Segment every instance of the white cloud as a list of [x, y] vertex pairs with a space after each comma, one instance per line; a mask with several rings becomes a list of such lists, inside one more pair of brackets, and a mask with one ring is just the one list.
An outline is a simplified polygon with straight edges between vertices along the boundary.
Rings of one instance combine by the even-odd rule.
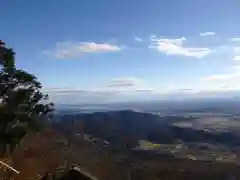
[[236, 73], [234, 73], [230, 72], [232, 73], [219, 74], [207, 76], [202, 78], [201, 81], [208, 82], [218, 81], [222, 81], [229, 80], [236, 77], [237, 75], [237, 78], [240, 74]]
[[112, 88], [119, 87], [133, 87], [141, 84], [141, 80], [136, 78], [118, 78], [111, 80], [109, 84], [108, 83], [108, 87], [114, 87]]
[[153, 34], [154, 35], [150, 35], [150, 40], [156, 39], [157, 37], [157, 36]]
[[116, 52], [121, 50], [123, 48], [116, 45], [112, 45], [107, 43], [103, 43], [87, 42], [60, 42], [62, 43], [57, 43], [55, 49], [52, 51], [46, 51], [43, 53], [53, 55], [57, 58], [72, 58], [77, 57], [83, 54], [84, 53], [97, 53]]
[[168, 42], [174, 44], [179, 45], [179, 46], [183, 44], [184, 41], [186, 41], [186, 38], [184, 37], [173, 39], [161, 38], [157, 39], [157, 38], [153, 36], [152, 39], [152, 41], [157, 43], [158, 42]]
[[141, 42], [144, 41], [140, 38], [135, 36], [135, 38], [134, 36], [135, 41]]
[[234, 47], [233, 50], [234, 56], [233, 60], [238, 61], [240, 61], [240, 47], [236, 46], [238, 47]]
[[234, 42], [240, 42], [240, 38], [239, 37], [237, 38], [232, 38], [231, 41]]
[[233, 66], [233, 68], [227, 73], [222, 73], [204, 77], [199, 80], [203, 83], [206, 83], [202, 85], [207, 87], [211, 87], [210, 86], [217, 88], [226, 90], [227, 89], [235, 89], [239, 90], [240, 88], [239, 80], [240, 78], [240, 66]]
[[233, 60], [238, 61], [240, 61], [240, 56], [235, 56]]
[[85, 43], [80, 43], [79, 48], [82, 51], [88, 53], [103, 52], [111, 52], [120, 51], [121, 49], [120, 47], [113, 45], [102, 43], [104, 44], [99, 44], [92, 42], [83, 42]]
[[124, 77], [120, 78], [114, 78], [110, 80], [107, 84], [102, 84], [104, 85], [97, 88], [91, 88], [81, 89], [74, 87], [67, 86], [59, 88], [55, 88], [51, 87], [47, 88], [44, 88], [44, 92], [48, 93], [52, 93], [52, 92], [60, 94], [68, 94], [70, 91], [70, 93], [89, 94], [103, 94], [111, 92], [118, 92], [116, 93], [127, 91], [133, 91], [131, 90], [137, 91], [141, 91], [150, 90], [150, 88], [146, 88], [142, 79], [137, 78], [133, 77]]
[[228, 45], [222, 45], [218, 46], [214, 48], [213, 49], [212, 53], [219, 54], [224, 54], [224, 55], [228, 54], [232, 54], [233, 52], [233, 47], [232, 47]]
[[134, 77], [123, 77], [121, 78], [116, 78], [111, 80], [106, 84], [102, 86], [93, 88], [86, 88], [82, 89], [74, 87], [52, 88], [44, 89], [45, 93], [49, 94], [51, 100], [58, 103], [99, 103], [97, 102], [104, 103], [109, 102], [120, 101], [133, 100], [135, 97], [135, 100], [141, 100], [147, 97], [144, 95], [148, 96], [152, 94], [155, 90], [156, 89], [149, 88], [146, 86], [142, 80]]
[[[68, 104], [66, 103], [75, 104], [92, 104], [112, 102], [128, 101], [155, 100], [168, 100], [172, 99], [176, 100], [179, 99], [183, 99], [205, 97], [207, 98], [212, 97], [221, 97], [229, 95], [234, 95], [233, 92], [240, 93], [240, 87], [232, 86], [234, 83], [234, 81], [228, 83], [226, 80], [232, 76], [225, 77], [221, 76], [221, 77], [214, 76], [213, 78], [206, 78], [206, 81], [198, 86], [190, 85], [192, 86], [181, 87], [177, 86], [173, 88], [150, 88], [143, 85], [139, 79], [133, 78], [120, 78], [114, 79], [108, 83], [111, 84], [112, 82], [115, 86], [107, 86], [96, 88], [87, 89], [70, 88], [54, 89], [56, 88], [46, 90], [46, 88], [44, 92], [49, 94], [50, 100], [56, 103], [61, 103]], [[234, 76], [236, 81], [240, 76]], [[218, 81], [223, 78], [225, 81]], [[216, 81], [218, 84], [211, 84]], [[239, 67], [235, 69], [240, 69]]]
[[205, 33], [200, 33], [200, 36], [204, 36], [202, 37], [209, 36], [213, 36], [217, 34], [214, 32], [203, 32]]
[[186, 39], [187, 38], [183, 37], [175, 39], [161, 39], [163, 38], [158, 39], [154, 37], [150, 40], [152, 40], [152, 44], [151, 44], [150, 48], [154, 48], [158, 51], [162, 53], [164, 53], [168, 55], [175, 55], [192, 57], [201, 58], [208, 55], [212, 52], [212, 50], [208, 48], [203, 48], [187, 47], [183, 47], [183, 44]]
[[238, 53], [240, 54], [240, 47], [234, 47], [234, 49], [233, 49], [235, 54], [239, 54]]

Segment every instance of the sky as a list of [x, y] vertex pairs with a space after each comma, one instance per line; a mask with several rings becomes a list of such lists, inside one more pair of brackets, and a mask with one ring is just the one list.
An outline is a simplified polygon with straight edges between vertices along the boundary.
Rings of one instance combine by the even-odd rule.
[[61, 103], [88, 103], [118, 101], [159, 99], [173, 95], [202, 94], [209, 92], [236, 91], [240, 90], [240, 30], [240, 20], [239, 15], [240, 1], [236, 0], [170, 0], [166, 1], [158, 0], [103, 0], [99, 1], [87, 0], [43, 0], [39, 1], [27, 0], [20, 1], [8, 0], [1, 0], [0, 13], [0, 39], [4, 40], [9, 47], [13, 47], [16, 52], [16, 62], [18, 68], [22, 68], [36, 75], [43, 85], [43, 91], [49, 94], [53, 101]]

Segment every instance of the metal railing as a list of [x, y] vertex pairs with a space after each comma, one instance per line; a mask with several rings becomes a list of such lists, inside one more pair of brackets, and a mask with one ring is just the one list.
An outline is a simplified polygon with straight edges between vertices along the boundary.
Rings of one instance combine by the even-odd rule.
[[10, 158], [5, 158], [1, 160], [0, 161], [0, 179], [3, 180], [14, 180], [16, 177], [20, 172], [14, 168], [12, 166], [12, 162]]

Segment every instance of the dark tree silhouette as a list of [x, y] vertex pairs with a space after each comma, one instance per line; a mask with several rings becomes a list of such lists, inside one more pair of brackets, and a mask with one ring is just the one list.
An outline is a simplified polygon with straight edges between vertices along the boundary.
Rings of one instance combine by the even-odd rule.
[[8, 147], [10, 147], [10, 151], [11, 153], [14, 149], [21, 141], [28, 132], [33, 131], [39, 131], [42, 125], [46, 122], [52, 118], [53, 110], [53, 103], [48, 103], [48, 96], [40, 92], [42, 85], [41, 84], [34, 75], [27, 72], [21, 69], [17, 69], [15, 65], [15, 54], [12, 49], [6, 47], [5, 43], [0, 40], [0, 141], [1, 155], [6, 154]]

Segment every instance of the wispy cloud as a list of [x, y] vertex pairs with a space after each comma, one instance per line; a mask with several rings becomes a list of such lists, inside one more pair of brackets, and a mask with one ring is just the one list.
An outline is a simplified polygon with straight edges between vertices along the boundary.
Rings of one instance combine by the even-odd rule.
[[188, 47], [184, 47], [183, 45], [186, 40], [186, 38], [184, 37], [173, 39], [169, 39], [152, 37], [151, 39], [152, 41], [152, 45], [151, 43], [150, 48], [153, 48], [162, 53], [169, 55], [187, 56], [190, 57], [202, 58], [205, 56], [209, 55], [212, 51], [210, 48], [202, 48]]
[[104, 52], [111, 52], [120, 51], [121, 49], [121, 48], [115, 45], [105, 44], [106, 43], [100, 44], [99, 44], [92, 42], [83, 42], [85, 43], [80, 43], [80, 47], [79, 45], [80, 50], [86, 53]]
[[57, 58], [74, 58], [80, 56], [85, 53], [99, 53], [116, 52], [120, 51], [122, 48], [122, 46], [119, 46], [106, 43], [85, 42], [84, 42], [59, 42], [61, 43], [57, 43], [55, 49], [51, 51], [45, 51], [45, 54], [48, 54], [52, 55]]
[[141, 82], [141, 80], [136, 78], [117, 78], [112, 80], [111, 80], [109, 84], [108, 83], [108, 87], [114, 87], [112, 88], [117, 87], [131, 87], [139, 85]]
[[219, 74], [207, 76], [202, 78], [201, 81], [208, 82], [219, 81], [223, 81], [228, 80], [240, 75], [239, 73], [235, 73], [231, 72], [232, 73]]
[[92, 103], [100, 102], [121, 101], [125, 99], [129, 100], [132, 98], [137, 98], [137, 99], [143, 95], [144, 94], [151, 94], [154, 90], [145, 86], [142, 80], [134, 77], [124, 77], [122, 78], [116, 78], [111, 80], [102, 86], [93, 88], [85, 88], [83, 89], [71, 87], [55, 88], [49, 88], [44, 90], [45, 93], [49, 94], [49, 95], [54, 102], [65, 102], [63, 103], [69, 102], [73, 103], [74, 102], [89, 103], [94, 102]]
[[232, 69], [228, 70], [230, 71], [226, 73], [223, 73], [207, 76], [200, 79], [201, 82], [206, 83], [209, 85], [213, 85], [213, 86], [221, 88], [225, 88], [225, 91], [227, 87], [234, 89], [240, 89], [240, 84], [238, 83], [240, 78], [240, 66], [233, 66]]
[[234, 42], [240, 42], [240, 38], [238, 37], [236, 38], [232, 38], [231, 41]]
[[236, 61], [240, 61], [240, 47], [236, 46], [238, 47], [234, 47], [233, 50], [234, 56], [233, 60]]
[[135, 36], [135, 38], [134, 36], [135, 41], [141, 42], [144, 41], [140, 38]]
[[100, 87], [96, 88], [91, 88], [81, 89], [73, 87], [52, 88], [48, 88], [44, 90], [44, 92], [49, 93], [66, 94], [70, 93], [75, 94], [103, 94], [113, 92], [121, 92], [135, 90], [144, 90], [148, 89], [149, 91], [149, 88], [147, 88], [143, 87], [143, 82], [141, 79], [133, 77], [125, 77], [121, 78], [115, 78], [111, 80], [104, 85]]
[[235, 56], [233, 60], [238, 61], [240, 61], [240, 54], [239, 56]]
[[80, 90], [82, 89], [76, 90], [77, 89], [73, 90], [54, 91], [46, 92], [49, 94], [50, 100], [56, 103], [104, 103], [108, 102], [121, 101], [132, 100], [132, 98], [138, 98], [135, 100], [140, 100], [139, 97], [145, 98], [141, 96], [145, 93], [150, 94], [152, 94], [151, 93], [150, 89], [126, 89], [115, 87], [117, 88], [108, 88], [92, 89], [88, 89]]
[[234, 49], [233, 49], [235, 54], [239, 54], [238, 53], [240, 54], [240, 46], [238, 47], [234, 47]]
[[200, 33], [200, 36], [204, 37], [207, 36], [213, 36], [217, 34], [214, 32], [202, 32], [204, 33]]
[[74, 95], [89, 96], [93, 96], [106, 95], [110, 95], [115, 94], [118, 92], [116, 91], [112, 91], [104, 89], [74, 89], [64, 88], [61, 88], [57, 89], [48, 89], [48, 91], [45, 90], [45, 92], [51, 95], [53, 94], [56, 95]]
[[48, 93], [51, 101], [55, 102], [56, 103], [65, 103], [63, 104], [69, 103], [73, 103], [71, 104], [78, 103], [90, 103], [107, 102], [112, 100], [116, 96], [119, 94], [117, 91], [111, 91], [99, 89], [65, 89], [59, 90], [61, 89], [57, 90], [47, 91], [45, 92]]

